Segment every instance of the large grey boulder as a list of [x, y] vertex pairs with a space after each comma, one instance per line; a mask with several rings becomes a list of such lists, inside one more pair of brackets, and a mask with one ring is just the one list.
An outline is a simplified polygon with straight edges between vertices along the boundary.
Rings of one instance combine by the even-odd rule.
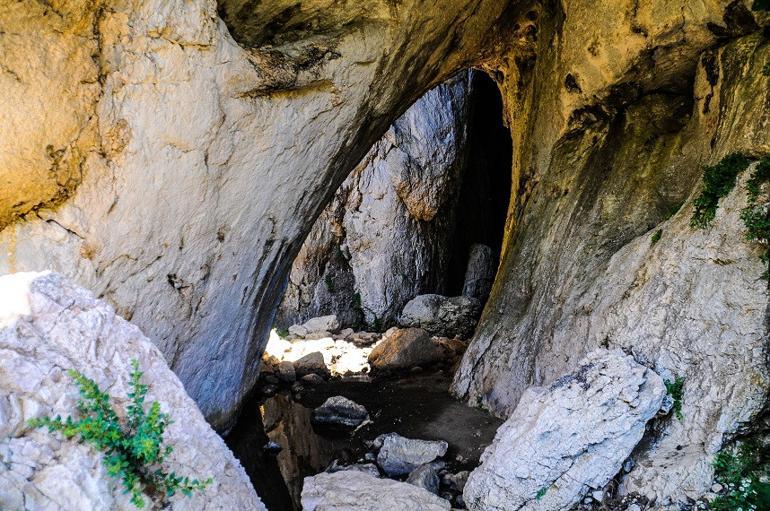
[[135, 510], [117, 479], [108, 476], [102, 454], [89, 445], [62, 438], [60, 434], [27, 427], [30, 419], [45, 416], [76, 416], [77, 388], [64, 372], [71, 368], [82, 372], [113, 396], [113, 406], [120, 411], [125, 409], [131, 361], [136, 358], [144, 372], [143, 381], [149, 385], [148, 401], [157, 401], [173, 420], [166, 430], [166, 444], [175, 447], [164, 467], [178, 474], [201, 478], [212, 477], [215, 482], [204, 491], [188, 498], [180, 494], [170, 498], [170, 510], [221, 510], [226, 509], [265, 510], [245, 472], [223, 441], [210, 427], [193, 401], [186, 393], [180, 381], [168, 367], [160, 351], [134, 326], [116, 315], [112, 308], [87, 291], [73, 285], [55, 273], [22, 273], [0, 277], [0, 510]]
[[435, 335], [440, 335], [449, 337], [458, 336], [462, 338], [469, 338], [473, 333], [481, 311], [481, 305], [477, 299], [465, 296], [450, 297], [434, 294], [425, 294], [417, 297], [409, 301], [404, 307], [398, 321], [401, 327], [420, 327]]
[[390, 433], [379, 436], [375, 441], [375, 445], [381, 445], [377, 458], [377, 463], [388, 476], [398, 476], [408, 474], [421, 465], [429, 463], [446, 454], [449, 445], [444, 441], [434, 441], [406, 438], [394, 433]]
[[392, 480], [378, 478], [363, 472], [348, 470], [331, 473], [324, 473], [304, 479], [301, 503], [304, 511], [352, 511], [356, 510], [375, 511], [449, 511], [451, 507], [449, 502], [438, 497], [423, 489], [413, 485]]
[[438, 343], [434, 341], [425, 330], [418, 328], [411, 328], [401, 329], [393, 328], [388, 331], [381, 341], [374, 348], [368, 356], [368, 360], [372, 368], [376, 370], [399, 370], [419, 366], [432, 364], [442, 360], [446, 357], [445, 352]]
[[547, 388], [533, 387], [525, 393], [515, 411], [499, 430], [493, 442], [482, 455], [482, 464], [470, 474], [463, 493], [468, 509], [482, 511], [547, 510], [569, 510], [592, 489], [602, 488], [620, 471], [625, 461], [642, 438], [647, 423], [660, 409], [666, 390], [661, 377], [619, 350], [599, 350], [586, 357], [576, 371], [560, 378]]

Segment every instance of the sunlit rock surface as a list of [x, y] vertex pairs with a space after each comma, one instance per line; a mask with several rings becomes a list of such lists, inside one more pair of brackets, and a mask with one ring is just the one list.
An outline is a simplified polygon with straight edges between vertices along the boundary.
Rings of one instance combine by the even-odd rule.
[[[103, 454], [91, 446], [43, 429], [32, 429], [26, 423], [31, 419], [46, 416], [77, 416], [78, 389], [66, 374], [67, 369], [76, 369], [92, 379], [112, 397], [113, 407], [123, 413], [126, 407], [131, 360], [137, 359], [144, 374], [142, 382], [149, 385], [148, 402], [157, 401], [173, 421], [166, 430], [165, 443], [175, 448], [163, 466], [168, 471], [198, 479], [213, 478], [213, 483], [203, 492], [188, 498], [180, 493], [170, 499], [170, 510], [264, 510], [245, 472], [221, 439], [210, 427], [175, 375], [170, 371], [158, 349], [134, 326], [114, 314], [113, 308], [53, 273], [22, 273], [0, 277], [0, 445], [0, 508], [10, 510], [135, 510], [118, 479], [109, 476], [103, 462]], [[145, 505], [150, 506], [151, 498], [144, 494]]]
[[662, 378], [620, 351], [603, 351], [591, 353], [574, 372], [560, 378], [547, 388], [535, 387], [528, 389], [514, 412], [498, 431], [494, 441], [483, 453], [481, 466], [472, 471], [464, 488], [464, 497], [469, 509], [481, 511], [501, 511], [530, 510], [569, 511], [591, 490], [602, 489], [621, 469], [623, 463], [642, 438], [647, 423], [659, 410], [666, 392]]
[[407, 483], [386, 479], [381, 479], [362, 472], [348, 470], [331, 474], [325, 473], [312, 477], [305, 478], [302, 496], [303, 510], [312, 511], [360, 509], [371, 511], [417, 510], [426, 511], [449, 511], [451, 507], [450, 503], [423, 489]]

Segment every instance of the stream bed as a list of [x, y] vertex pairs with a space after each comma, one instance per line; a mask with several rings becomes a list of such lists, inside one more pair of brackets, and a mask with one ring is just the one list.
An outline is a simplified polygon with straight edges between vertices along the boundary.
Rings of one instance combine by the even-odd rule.
[[[323, 471], [335, 460], [342, 464], [359, 462], [368, 449], [366, 444], [381, 434], [394, 432], [406, 437], [428, 440], [443, 440], [450, 444], [445, 458], [449, 471], [470, 470], [477, 466], [483, 449], [491, 443], [502, 421], [483, 410], [469, 407], [453, 398], [448, 391], [452, 377], [444, 370], [399, 377], [369, 379], [356, 377], [330, 380], [316, 386], [305, 386], [300, 392], [292, 394], [287, 388], [268, 398], [261, 397], [251, 400], [235, 427], [225, 440], [246, 470], [259, 495], [270, 511], [299, 510], [303, 478]], [[372, 421], [348, 435], [316, 430], [310, 421], [312, 411], [329, 397], [338, 395], [346, 397], [366, 407]], [[277, 452], [264, 448], [271, 440], [282, 448]]]

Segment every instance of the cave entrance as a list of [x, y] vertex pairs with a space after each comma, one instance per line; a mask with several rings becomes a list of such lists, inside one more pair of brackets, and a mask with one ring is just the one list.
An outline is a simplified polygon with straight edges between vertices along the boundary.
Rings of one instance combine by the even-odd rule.
[[[500, 422], [482, 409], [467, 407], [448, 394], [451, 379], [491, 288], [498, 267], [510, 198], [512, 146], [510, 134], [503, 121], [503, 102], [496, 84], [482, 71], [464, 71], [425, 94], [394, 123], [347, 178], [311, 230], [294, 263], [287, 289], [264, 355], [254, 401], [246, 407], [259, 409], [259, 414], [244, 414], [228, 441], [270, 509], [300, 509], [303, 478], [349, 465], [392, 478], [370, 447], [377, 435], [393, 433], [407, 437], [447, 441], [447, 470], [458, 472], [474, 468], [484, 447], [490, 443]], [[424, 298], [423, 311], [440, 302], [445, 309], [420, 329], [404, 328], [382, 335], [389, 326], [404, 325], [408, 307]], [[354, 432], [340, 436], [330, 433], [319, 420], [356, 422]], [[462, 501], [456, 488], [442, 487], [443, 495], [461, 507]], [[374, 420], [361, 424], [362, 413]]]
[[501, 251], [511, 191], [512, 143], [510, 133], [504, 122], [503, 101], [497, 85], [487, 74], [474, 70], [460, 73], [423, 95], [395, 122], [348, 177], [314, 225], [292, 267], [286, 292], [278, 312], [276, 324], [280, 331], [321, 316], [336, 315], [340, 328], [381, 332], [397, 324], [405, 304], [419, 295], [434, 294], [452, 297], [471, 296], [484, 305], [495, 276]]

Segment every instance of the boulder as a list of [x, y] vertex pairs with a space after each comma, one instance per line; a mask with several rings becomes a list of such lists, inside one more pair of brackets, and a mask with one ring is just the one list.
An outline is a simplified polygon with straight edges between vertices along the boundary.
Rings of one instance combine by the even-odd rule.
[[330, 466], [324, 471], [328, 473], [333, 473], [343, 471], [356, 471], [366, 473], [375, 477], [380, 477], [380, 472], [376, 465], [372, 463], [363, 463], [347, 465], [340, 465], [338, 461], [334, 460]]
[[375, 439], [375, 445], [381, 445], [377, 458], [377, 463], [388, 476], [399, 476], [408, 474], [421, 465], [429, 463], [446, 454], [448, 444], [444, 441], [432, 441], [406, 438], [394, 433], [381, 435]]
[[301, 378], [306, 375], [313, 373], [326, 378], [330, 377], [330, 372], [325, 363], [323, 355], [319, 352], [314, 352], [306, 355], [295, 361], [294, 364], [295, 373], [297, 377]]
[[281, 381], [289, 383], [293, 383], [296, 379], [296, 374], [293, 363], [289, 361], [281, 361], [277, 367], [277, 376]]
[[495, 277], [494, 256], [492, 248], [483, 244], [473, 244], [470, 249], [469, 258], [464, 280], [462, 295], [484, 301], [489, 294]]
[[[0, 277], [0, 509], [61, 510], [87, 509], [136, 511], [118, 481], [108, 475], [103, 455], [88, 444], [62, 438], [60, 434], [28, 427], [28, 420], [45, 416], [76, 416], [77, 388], [65, 371], [73, 368], [92, 379], [112, 396], [112, 406], [121, 411], [126, 404], [132, 360], [136, 359], [144, 374], [141, 380], [149, 386], [147, 402], [156, 401], [172, 420], [165, 433], [165, 444], [174, 447], [163, 468], [181, 475], [200, 478], [212, 477], [214, 482], [203, 492], [195, 492], [188, 498], [180, 493], [169, 498], [169, 510], [265, 509], [241, 466], [220, 437], [211, 428], [176, 376], [168, 367], [162, 354], [136, 327], [117, 316], [110, 306], [54, 273], [22, 273]], [[151, 497], [144, 495], [145, 506]]]
[[290, 336], [298, 338], [304, 338], [308, 334], [308, 330], [302, 325], [291, 325], [288, 329]]
[[384, 511], [408, 510], [423, 511], [448, 511], [452, 508], [449, 502], [438, 497], [423, 489], [410, 484], [387, 479], [378, 478], [363, 472], [347, 470], [333, 473], [325, 473], [305, 478], [302, 493], [301, 502], [303, 511], [344, 511], [351, 510]]
[[470, 510], [509, 511], [523, 509], [570, 510], [592, 489], [602, 489], [622, 468], [624, 462], [643, 436], [646, 424], [659, 410], [666, 392], [662, 378], [619, 350], [599, 350], [586, 357], [576, 371], [557, 380], [549, 388], [533, 387], [526, 392], [512, 415], [499, 430], [493, 442], [482, 455], [482, 464], [470, 474], [463, 493], [466, 504]]
[[334, 396], [329, 398], [320, 406], [313, 411], [312, 420], [315, 424], [326, 426], [346, 428], [356, 428], [369, 418], [367, 410], [362, 406], [349, 399], [342, 396]]
[[408, 328], [404, 329], [391, 329], [374, 348], [369, 355], [368, 360], [374, 370], [400, 370], [418, 366], [428, 365], [441, 361], [446, 357], [446, 353], [438, 344], [434, 342], [425, 330], [418, 328]]
[[458, 336], [462, 338], [469, 338], [473, 333], [481, 311], [481, 305], [477, 299], [464, 296], [450, 297], [435, 294], [420, 295], [407, 303], [404, 308], [398, 321], [401, 327], [420, 327], [435, 335], [451, 337]]
[[408, 483], [424, 489], [429, 492], [437, 495], [439, 492], [440, 479], [439, 478], [437, 469], [432, 464], [428, 463], [418, 467], [410, 473], [406, 481]]
[[309, 319], [301, 326], [309, 333], [305, 335], [320, 332], [334, 332], [339, 331], [340, 325], [336, 315], [328, 315]]

